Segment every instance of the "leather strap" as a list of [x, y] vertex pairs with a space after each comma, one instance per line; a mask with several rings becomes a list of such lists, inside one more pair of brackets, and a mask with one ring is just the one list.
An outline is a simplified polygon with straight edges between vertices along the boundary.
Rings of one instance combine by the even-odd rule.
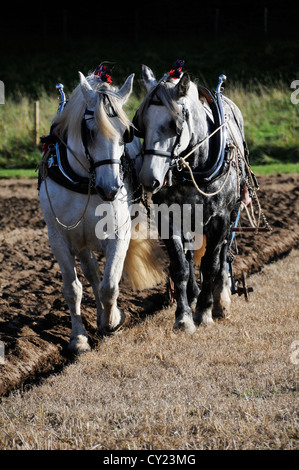
[[121, 160], [117, 159], [104, 159], [106, 160], [99, 161], [94, 163], [93, 161], [91, 164], [91, 171], [92, 171], [96, 168], [106, 164], [120, 164], [122, 163]]
[[148, 154], [153, 155], [164, 157], [167, 157], [172, 158], [172, 152], [163, 151], [161, 150], [151, 149], [147, 149], [145, 150], [144, 150], [143, 154], [146, 155]]

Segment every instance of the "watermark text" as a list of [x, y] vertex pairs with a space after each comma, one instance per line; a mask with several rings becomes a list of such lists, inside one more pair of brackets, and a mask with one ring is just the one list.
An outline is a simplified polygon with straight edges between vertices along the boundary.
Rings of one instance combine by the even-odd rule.
[[131, 232], [131, 239], [159, 239], [160, 237], [164, 240], [173, 239], [182, 244], [185, 250], [197, 250], [201, 248], [203, 238], [202, 234], [203, 226], [203, 204], [197, 204], [194, 205], [186, 204], [181, 205], [174, 203], [168, 206], [167, 204], [151, 204], [148, 210], [142, 205], [137, 203], [130, 206], [128, 220], [124, 220], [124, 215], [118, 211], [114, 211], [113, 205], [108, 203], [98, 205], [94, 214], [100, 218], [95, 227], [95, 232], [98, 239], [113, 239], [117, 237], [121, 237], [121, 233], [125, 236], [127, 235], [128, 225]]

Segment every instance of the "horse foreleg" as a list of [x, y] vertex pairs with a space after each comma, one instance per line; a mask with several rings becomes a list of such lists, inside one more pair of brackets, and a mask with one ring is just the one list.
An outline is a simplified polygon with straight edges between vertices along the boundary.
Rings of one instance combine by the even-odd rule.
[[222, 247], [220, 255], [220, 268], [215, 280], [213, 290], [213, 308], [212, 313], [213, 317], [224, 318], [228, 316], [230, 312], [231, 302], [231, 294], [230, 285], [227, 272], [227, 242]]
[[97, 308], [97, 317], [101, 316], [102, 309], [100, 289], [101, 280], [101, 276], [99, 270], [98, 262], [94, 255], [93, 251], [88, 248], [83, 250], [79, 253], [79, 257], [81, 265], [82, 270], [86, 278], [92, 287], [96, 302]]
[[186, 254], [186, 258], [189, 265], [189, 277], [187, 286], [187, 290], [188, 302], [191, 308], [191, 310], [195, 310], [197, 304], [197, 300], [199, 295], [199, 288], [197, 283], [196, 280], [194, 269], [194, 254], [193, 250], [189, 250]]
[[194, 320], [196, 324], [210, 325], [214, 323], [212, 316], [213, 302], [213, 286], [215, 278], [219, 270], [220, 263], [219, 258], [221, 248], [221, 244], [212, 240], [207, 243], [206, 251], [201, 261], [201, 270], [203, 278], [200, 293], [198, 299], [196, 310], [194, 316]]
[[124, 240], [116, 239], [114, 240], [107, 240], [106, 257], [106, 262], [104, 270], [104, 274], [102, 282], [100, 286], [100, 300], [102, 308], [98, 315], [98, 330], [101, 335], [109, 335], [121, 327], [125, 320], [125, 316], [121, 309], [117, 305], [117, 301], [119, 293], [119, 285], [123, 270], [123, 267], [128, 247], [129, 240]]
[[176, 293], [177, 307], [175, 314], [175, 321], [174, 328], [175, 330], [179, 329], [184, 330], [189, 333], [193, 333], [195, 330], [195, 326], [193, 322], [191, 309], [188, 302], [187, 289], [190, 274], [189, 267], [189, 263], [186, 258], [184, 252], [181, 240], [171, 238], [168, 240], [164, 240], [165, 244], [167, 248], [170, 260], [170, 276], [174, 284]]
[[88, 337], [83, 325], [80, 309], [82, 294], [82, 285], [77, 276], [74, 257], [71, 252], [68, 245], [63, 238], [55, 236], [54, 240], [49, 236], [53, 252], [59, 264], [61, 270], [63, 281], [63, 287], [62, 292], [70, 311], [72, 326], [69, 345], [68, 346], [69, 350], [75, 353], [82, 353], [90, 350], [90, 347], [88, 343]]

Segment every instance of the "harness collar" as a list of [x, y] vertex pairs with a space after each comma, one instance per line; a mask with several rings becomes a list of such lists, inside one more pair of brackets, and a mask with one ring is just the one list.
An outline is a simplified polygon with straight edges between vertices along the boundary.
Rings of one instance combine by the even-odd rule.
[[[75, 192], [83, 194], [88, 194], [90, 181], [91, 178], [79, 176], [71, 167], [68, 161], [66, 147], [60, 140], [57, 135], [52, 132], [49, 135], [42, 137], [41, 141], [43, 144], [43, 156], [48, 152], [47, 165], [47, 175], [54, 181], [60, 185]], [[42, 180], [42, 174], [39, 171], [38, 180], [38, 190]], [[90, 191], [91, 194], [96, 194], [96, 188], [91, 184]]]
[[[46, 164], [47, 164], [47, 174], [52, 180], [64, 187], [78, 193], [85, 194], [90, 190], [90, 194], [97, 194], [97, 191], [94, 185], [94, 181], [92, 177], [84, 177], [77, 174], [70, 165], [67, 156], [67, 148], [64, 142], [54, 133], [50, 133], [50, 134], [41, 138], [41, 141], [43, 145], [43, 156], [49, 151]], [[125, 149], [124, 155], [121, 158], [121, 164], [123, 179], [129, 174], [131, 175], [134, 191], [137, 191], [139, 185], [136, 171], [134, 163], [129, 157]], [[42, 177], [39, 171], [38, 190], [40, 186]], [[89, 185], [90, 181], [92, 183], [89, 190]]]

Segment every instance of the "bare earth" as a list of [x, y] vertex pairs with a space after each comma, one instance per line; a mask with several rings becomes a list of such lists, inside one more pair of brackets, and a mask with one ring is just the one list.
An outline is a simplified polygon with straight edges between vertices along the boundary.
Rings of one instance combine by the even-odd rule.
[[[5, 396], [8, 392], [58, 369], [69, 362], [67, 351], [67, 345], [70, 332], [70, 317], [61, 293], [62, 282], [58, 265], [53, 257], [48, 241], [46, 229], [39, 205], [35, 180], [0, 180], [0, 313], [0, 339], [5, 345], [5, 364], [0, 365], [0, 395]], [[259, 177], [260, 189], [258, 193], [262, 209], [272, 229], [271, 233], [249, 234], [237, 235], [239, 253], [234, 262], [235, 277], [239, 278], [242, 272], [249, 274], [259, 271], [265, 264], [276, 260], [289, 253], [291, 249], [298, 246], [299, 239], [298, 222], [298, 203], [299, 189], [296, 175], [282, 175], [275, 177]], [[128, 315], [127, 327], [138, 327], [145, 317], [161, 310], [168, 302], [165, 286], [138, 294], [125, 287], [121, 290], [120, 305]], [[97, 346], [95, 305], [91, 289], [81, 277], [84, 287], [84, 295], [82, 305], [82, 313], [92, 346]], [[243, 217], [241, 224], [248, 227], [248, 221]]]

